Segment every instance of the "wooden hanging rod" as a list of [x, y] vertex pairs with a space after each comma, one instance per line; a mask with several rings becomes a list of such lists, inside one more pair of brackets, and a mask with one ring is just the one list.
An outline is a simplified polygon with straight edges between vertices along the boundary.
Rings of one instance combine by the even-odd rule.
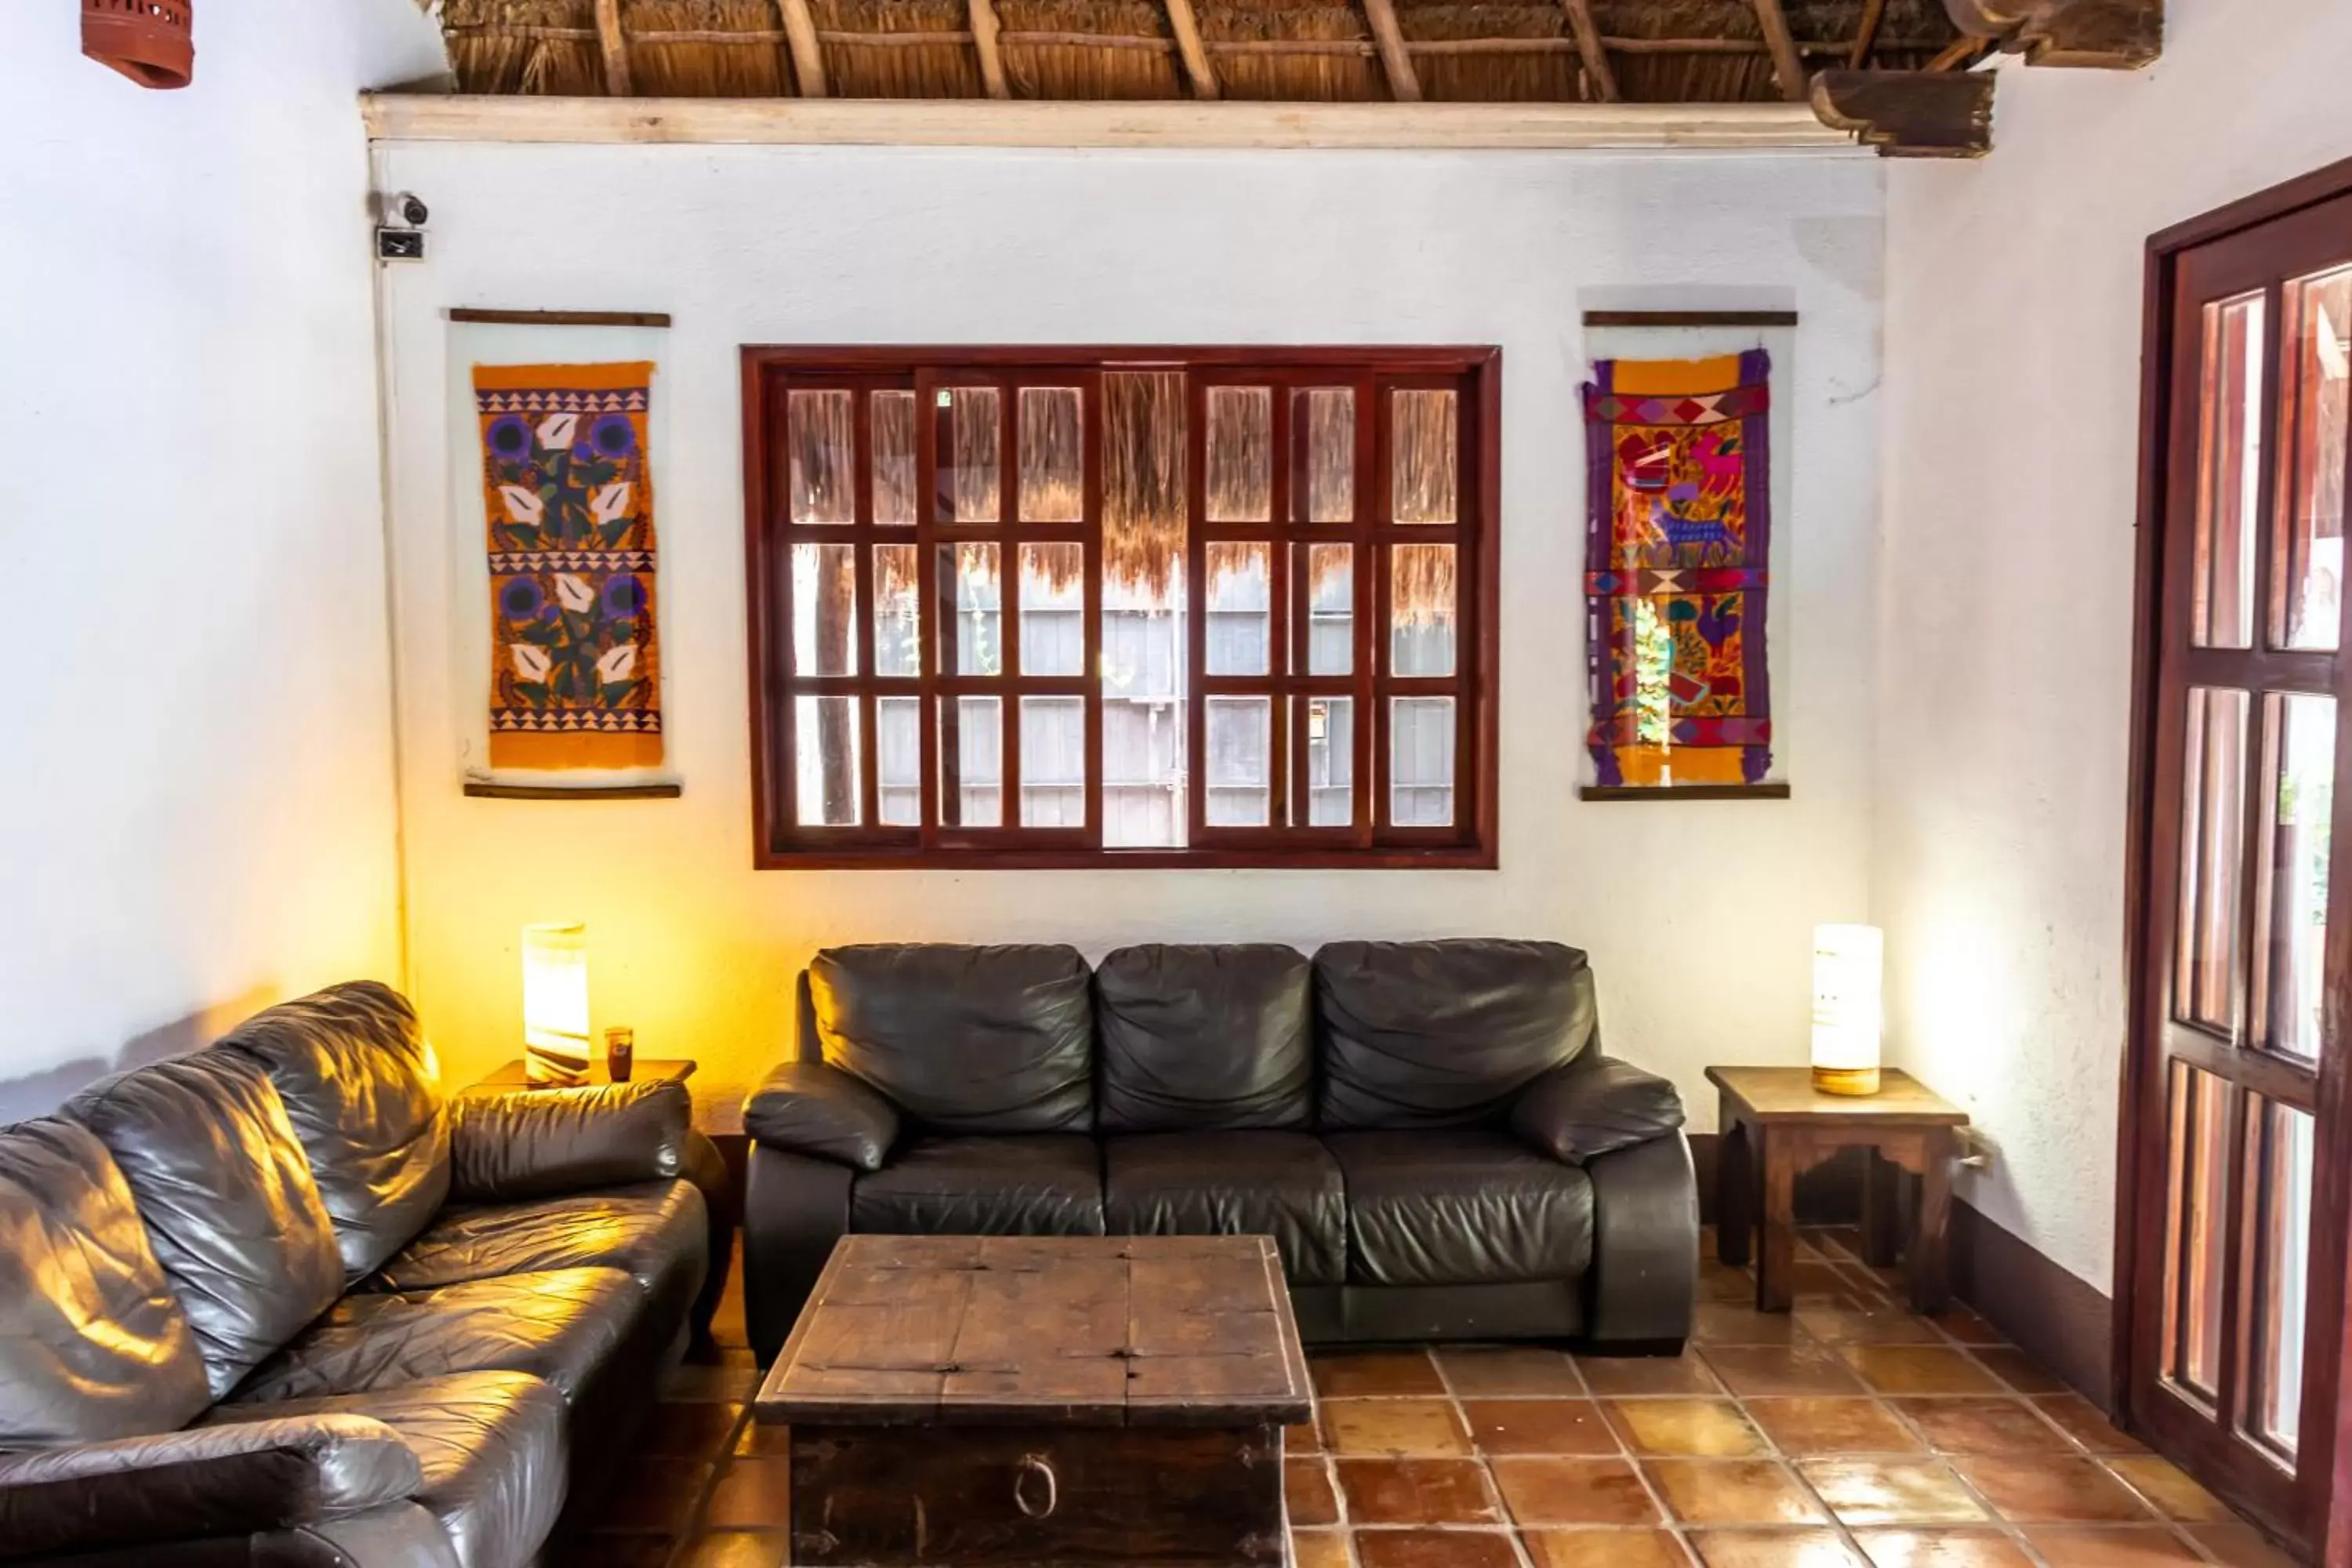
[[1582, 313], [1582, 324], [1589, 328], [1683, 328], [1704, 327], [1760, 328], [1793, 328], [1800, 323], [1796, 310], [1594, 310]]
[[446, 317], [452, 323], [639, 328], [667, 329], [672, 325], [672, 316], [664, 312], [619, 312], [549, 310], [506, 310], [467, 308], [450, 308]]

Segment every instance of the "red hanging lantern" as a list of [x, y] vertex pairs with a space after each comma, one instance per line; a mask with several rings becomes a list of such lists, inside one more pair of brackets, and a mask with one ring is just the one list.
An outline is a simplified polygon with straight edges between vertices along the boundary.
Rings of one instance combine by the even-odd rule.
[[117, 70], [145, 88], [175, 89], [187, 86], [192, 79], [194, 52], [191, 31], [193, 0], [82, 0], [82, 48], [85, 55]]

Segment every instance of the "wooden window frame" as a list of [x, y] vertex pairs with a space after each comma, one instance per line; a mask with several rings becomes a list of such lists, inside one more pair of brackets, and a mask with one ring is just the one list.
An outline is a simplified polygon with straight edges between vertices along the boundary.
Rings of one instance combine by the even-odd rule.
[[[1497, 863], [1500, 349], [1491, 346], [1418, 347], [1155, 346], [753, 346], [741, 350], [749, 687], [755, 868], [762, 869], [902, 868], [1494, 868]], [[1101, 374], [1123, 369], [1186, 372], [1186, 848], [1102, 847], [1104, 777], [1098, 390]], [[1003, 674], [973, 679], [1004, 700], [1001, 828], [941, 827], [933, 704], [947, 681], [937, 670], [938, 545], [965, 541], [1000, 545]], [[856, 524], [793, 525], [787, 513], [785, 395], [795, 387], [898, 385], [917, 391], [918, 521], [913, 528], [872, 523], [870, 468], [860, 446]], [[1226, 694], [1268, 695], [1276, 731], [1269, 790], [1284, 790], [1304, 817], [1306, 696], [1346, 694], [1355, 700], [1354, 819], [1349, 826], [1207, 827], [1205, 700]], [[1389, 416], [1373, 415], [1375, 393], [1443, 384], [1459, 391], [1456, 522], [1402, 525], [1389, 520]], [[1357, 390], [1356, 518], [1347, 524], [1291, 523], [1285, 447], [1290, 387], [1346, 385]], [[1213, 385], [1266, 385], [1274, 390], [1274, 517], [1265, 524], [1205, 523], [1206, 390]], [[1021, 384], [1082, 385], [1087, 522], [1037, 525], [1017, 521], [1018, 390]], [[938, 522], [931, 390], [964, 381], [1002, 386], [999, 521], [990, 526]], [[1389, 826], [1389, 724], [1373, 707], [1418, 689], [1455, 697], [1454, 826], [1440, 828]], [[813, 678], [792, 674], [788, 570], [793, 542], [856, 544], [858, 676]], [[1444, 678], [1396, 677], [1389, 671], [1390, 546], [1413, 541], [1457, 545], [1455, 675]], [[860, 714], [860, 825], [803, 828], [793, 819], [793, 696], [809, 688], [854, 697]], [[1019, 697], [1076, 693], [1087, 696], [1087, 799], [1083, 828], [1019, 826]], [[1087, 545], [1083, 675], [1029, 678], [1019, 668], [1018, 544], [1076, 542]], [[1267, 675], [1205, 676], [1205, 545], [1244, 539], [1271, 544]], [[1305, 627], [1291, 626], [1290, 552], [1310, 541], [1355, 545], [1354, 658], [1348, 676], [1295, 674], [1285, 651], [1304, 647]], [[871, 543], [917, 545], [923, 648], [916, 678], [874, 675]], [[920, 697], [925, 737], [920, 829], [878, 825], [877, 695]], [[860, 395], [856, 426], [864, 437], [868, 402]], [[1301, 698], [1285, 730], [1285, 699]]]

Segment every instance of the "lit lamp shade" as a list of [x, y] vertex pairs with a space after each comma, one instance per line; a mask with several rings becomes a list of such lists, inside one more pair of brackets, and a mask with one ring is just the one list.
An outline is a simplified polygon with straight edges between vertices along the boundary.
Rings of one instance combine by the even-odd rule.
[[1879, 929], [1869, 925], [1829, 924], [1816, 928], [1812, 969], [1811, 1066], [1814, 1089], [1825, 1093], [1866, 1096], [1879, 1091], [1883, 1010], [1883, 936]]
[[527, 1078], [533, 1084], [567, 1085], [586, 1080], [590, 1058], [589, 1004], [585, 925], [578, 924], [533, 924], [523, 928], [523, 993]]

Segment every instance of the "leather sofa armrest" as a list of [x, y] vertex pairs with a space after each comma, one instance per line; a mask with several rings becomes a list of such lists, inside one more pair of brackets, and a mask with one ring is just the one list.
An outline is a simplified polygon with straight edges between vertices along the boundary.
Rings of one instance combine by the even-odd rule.
[[887, 1098], [848, 1072], [821, 1062], [787, 1060], [772, 1071], [744, 1103], [744, 1130], [764, 1146], [836, 1162], [866, 1172], [880, 1170], [898, 1135], [901, 1118]]
[[1586, 1336], [1597, 1353], [1678, 1354], [1694, 1327], [1698, 1284], [1699, 1220], [1697, 1184], [1687, 1138], [1678, 1130], [1591, 1159], [1584, 1167], [1594, 1190], [1594, 1250], [1587, 1282]]
[[1517, 1096], [1509, 1114], [1514, 1134], [1531, 1147], [1566, 1163], [1582, 1165], [1589, 1160], [1674, 1132], [1683, 1127], [1685, 1114], [1673, 1082], [1614, 1058], [1590, 1054], [1532, 1082]]
[[410, 1498], [423, 1484], [418, 1458], [391, 1427], [368, 1417], [330, 1414], [238, 1423], [101, 1443], [0, 1455], [0, 1560], [300, 1528], [358, 1514]]
[[686, 1167], [686, 1145], [691, 1131], [691, 1100], [684, 1085], [672, 1079], [547, 1089], [515, 1089], [498, 1094], [461, 1096], [449, 1102], [452, 1200], [482, 1202], [510, 1201], [681, 1176]]

